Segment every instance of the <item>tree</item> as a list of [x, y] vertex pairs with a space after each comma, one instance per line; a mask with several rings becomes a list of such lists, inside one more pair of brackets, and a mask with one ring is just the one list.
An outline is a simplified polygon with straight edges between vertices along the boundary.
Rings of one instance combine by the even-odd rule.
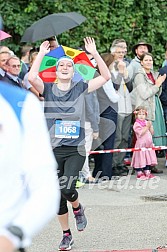
[[61, 1], [47, 0], [42, 2], [39, 0], [28, 1], [20, 0], [12, 1], [14, 0], [8, 0], [8, 2], [0, 3], [0, 6], [5, 26], [4, 27], [6, 32], [8, 32], [12, 35], [12, 39], [2, 42], [8, 44], [14, 51], [18, 53], [20, 45], [20, 40], [24, 30], [37, 20], [49, 14], [60, 12], [67, 12], [76, 11], [87, 17], [86, 21], [78, 27], [73, 29], [58, 36], [60, 43], [68, 46], [75, 47], [82, 45], [84, 36], [92, 36], [96, 39], [97, 46], [100, 52], [104, 52], [108, 51], [112, 42], [116, 38], [124, 38], [127, 42], [129, 46], [129, 55], [133, 57], [131, 54], [131, 49], [132, 45], [136, 44], [139, 40], [143, 39], [152, 44], [154, 49], [153, 53], [155, 57], [155, 63], [158, 68], [161, 64], [164, 57], [164, 46], [167, 40], [167, 19], [166, 10], [167, 12], [166, 0], [139, 0], [141, 1], [133, 0], [101, 0], [97, 1], [93, 0], [71, 0]]

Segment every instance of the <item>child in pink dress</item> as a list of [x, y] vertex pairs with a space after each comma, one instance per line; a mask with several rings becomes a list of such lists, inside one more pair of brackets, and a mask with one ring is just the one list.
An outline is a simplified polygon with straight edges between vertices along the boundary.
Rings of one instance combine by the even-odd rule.
[[[136, 120], [134, 124], [133, 129], [136, 135], [136, 141], [135, 148], [143, 148], [141, 147], [149, 148], [154, 147], [152, 139], [152, 136], [154, 133], [153, 127], [151, 121], [147, 121], [146, 119], [147, 115], [147, 111], [145, 107], [139, 106], [134, 112]], [[132, 159], [131, 166], [134, 167], [137, 172], [137, 178], [142, 180], [154, 178], [156, 177], [152, 175], [150, 170], [150, 166], [158, 165], [157, 164], [157, 160], [156, 155], [154, 150], [146, 150], [144, 151], [134, 151], [133, 154]]]

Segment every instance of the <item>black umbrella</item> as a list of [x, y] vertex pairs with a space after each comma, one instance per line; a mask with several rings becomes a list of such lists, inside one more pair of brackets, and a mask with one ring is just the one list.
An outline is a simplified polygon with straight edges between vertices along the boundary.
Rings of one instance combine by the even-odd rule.
[[86, 18], [80, 14], [75, 12], [69, 12], [67, 13], [58, 13], [49, 15], [39, 20], [34, 23], [28, 28], [26, 30], [21, 40], [21, 42], [34, 42], [36, 41], [45, 39], [50, 37], [55, 36], [75, 27], [79, 26], [80, 24], [86, 20]]

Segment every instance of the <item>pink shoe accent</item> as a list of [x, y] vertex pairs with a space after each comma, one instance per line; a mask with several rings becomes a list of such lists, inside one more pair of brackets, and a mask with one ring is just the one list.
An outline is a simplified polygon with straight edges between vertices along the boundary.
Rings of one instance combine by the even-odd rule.
[[143, 180], [147, 180], [148, 179], [143, 173], [139, 175], [137, 175], [137, 179]]
[[130, 165], [131, 164], [131, 160], [129, 158], [125, 158], [124, 161], [125, 166], [126, 165]]
[[78, 211], [73, 211], [74, 214], [78, 214], [80, 212], [80, 208]]
[[68, 233], [64, 233], [64, 236], [70, 236], [70, 234]]
[[151, 174], [150, 174], [146, 176], [148, 179], [152, 179], [157, 177]]

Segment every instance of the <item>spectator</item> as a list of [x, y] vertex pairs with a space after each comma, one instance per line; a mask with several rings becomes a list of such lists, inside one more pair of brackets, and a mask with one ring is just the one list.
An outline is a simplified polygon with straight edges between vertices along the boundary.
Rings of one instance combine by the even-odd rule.
[[[128, 142], [130, 129], [131, 125], [132, 111], [132, 107], [131, 102], [130, 93], [132, 89], [132, 85], [130, 81], [127, 69], [126, 64], [124, 61], [124, 52], [123, 48], [119, 46], [116, 46], [111, 48], [112, 56], [113, 54], [114, 59], [112, 63], [109, 68], [111, 72], [111, 78], [120, 97], [119, 101], [118, 102], [118, 114], [116, 131], [116, 135], [115, 139], [114, 148], [119, 149], [124, 148], [128, 148]], [[113, 171], [116, 175], [127, 174], [129, 170], [127, 166], [124, 163], [125, 153], [114, 153], [113, 156]]]
[[151, 54], [152, 50], [152, 46], [146, 42], [145, 41], [141, 41], [139, 42], [135, 45], [132, 47], [132, 51], [135, 56], [135, 58], [131, 60], [131, 61], [127, 68], [130, 80], [133, 82], [135, 76], [141, 66], [140, 62], [141, 56], [145, 53], [150, 52]]
[[5, 75], [2, 80], [3, 80], [3, 81], [15, 86], [22, 87], [23, 87], [22, 81], [19, 77], [20, 69], [21, 65], [20, 60], [17, 56], [14, 55], [14, 56], [9, 57], [7, 61], [6, 62], [6, 71]]
[[3, 52], [9, 52], [12, 57], [14, 54], [15, 53], [8, 48], [10, 47], [4, 46], [0, 46], [0, 53]]
[[32, 46], [26, 45], [22, 47], [21, 50], [21, 70], [20, 68], [19, 78], [23, 80], [25, 75], [29, 70], [29, 59], [30, 51], [32, 48]]
[[[133, 128], [136, 135], [137, 140], [135, 146], [135, 148], [150, 148], [154, 147], [152, 139], [152, 135], [154, 134], [154, 130], [152, 124], [152, 122], [146, 120], [147, 116], [147, 111], [144, 107], [140, 106], [134, 111], [135, 117], [136, 119]], [[147, 150], [143, 151], [137, 151], [133, 152], [131, 166], [134, 167], [137, 173], [137, 179], [139, 179], [143, 180], [155, 178], [155, 176], [151, 174], [151, 166], [153, 166], [157, 165], [157, 160], [155, 152], [155, 150]]]
[[112, 43], [110, 50], [111, 53], [112, 48], [116, 46], [118, 46], [122, 47], [122, 48], [124, 51], [124, 60], [126, 64], [126, 66], [128, 66], [131, 60], [125, 56], [127, 56], [127, 44], [125, 40], [123, 39], [115, 39]]
[[[86, 157], [85, 162], [82, 169], [81, 175], [83, 182], [90, 183], [95, 183], [97, 182], [93, 176], [92, 178], [92, 175], [90, 171], [89, 162], [89, 153], [92, 147], [93, 140], [95, 140], [98, 138], [99, 134], [99, 123], [100, 119], [99, 114], [99, 105], [97, 97], [96, 91], [90, 93], [85, 96], [85, 141]], [[97, 65], [94, 59], [92, 54], [89, 53], [85, 48], [85, 46], [82, 46], [82, 48], [85, 52], [95, 68]]]
[[[165, 127], [164, 116], [163, 118], [162, 106], [159, 97], [161, 93], [161, 86], [164, 81], [165, 81], [166, 75], [166, 74], [161, 75], [163, 76], [158, 76], [158, 73], [153, 71], [153, 57], [150, 53], [146, 53], [141, 56], [141, 67], [136, 75], [134, 80], [133, 99], [135, 101], [135, 108], [139, 106], [143, 106], [147, 109], [148, 113], [148, 120], [152, 121], [154, 129], [154, 135], [153, 140], [155, 145], [159, 146], [166, 145], [166, 138], [160, 136], [164, 136], [166, 131]], [[162, 173], [163, 171], [156, 168], [152, 168], [152, 172], [155, 173]]]
[[56, 49], [59, 45], [56, 37], [54, 36], [52, 37], [51, 37], [47, 39], [49, 42], [50, 46], [50, 50], [52, 50]]
[[165, 60], [163, 62], [162, 67], [165, 66], [167, 66], [167, 44], [166, 42], [165, 49]]
[[[117, 119], [118, 105], [119, 95], [117, 94], [115, 89], [111, 80], [107, 81], [102, 87], [97, 90], [97, 95], [99, 103], [100, 113], [99, 135], [100, 138], [99, 145], [101, 144], [102, 145], [104, 150], [113, 149], [114, 147], [115, 136], [117, 123]], [[95, 154], [94, 156], [95, 164], [93, 172], [93, 177], [97, 178], [101, 177], [106, 179], [111, 180], [113, 174], [112, 167], [113, 154], [111, 153], [107, 153], [109, 154]], [[105, 63], [108, 68], [109, 69], [114, 59], [112, 54], [103, 54], [102, 57]]]
[[0, 52], [0, 80], [3, 80], [1, 79], [5, 76], [6, 68], [6, 63], [7, 61], [10, 57], [11, 56], [9, 52], [7, 52], [3, 51], [5, 52]]
[[[123, 61], [127, 64], [125, 65], [128, 66], [131, 60], [132, 59], [127, 58], [127, 44], [125, 40], [123, 39], [115, 39], [112, 43], [112, 45], [110, 49], [111, 51], [112, 47], [118, 46], [123, 48], [122, 49], [124, 50], [124, 57]], [[131, 162], [130, 160], [131, 154], [130, 152], [126, 152], [124, 159], [124, 163], [125, 165], [129, 165]], [[131, 131], [131, 127], [130, 129], [129, 136], [128, 145], [129, 149], [131, 146], [131, 140], [132, 136]], [[130, 82], [129, 83], [130, 85]]]

